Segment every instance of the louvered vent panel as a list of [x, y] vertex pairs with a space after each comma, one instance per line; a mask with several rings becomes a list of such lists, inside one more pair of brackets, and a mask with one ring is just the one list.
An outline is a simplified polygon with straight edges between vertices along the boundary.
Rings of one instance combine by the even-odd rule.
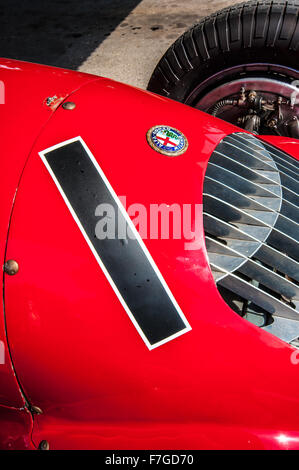
[[288, 342], [295, 341], [299, 336], [299, 224], [299, 162], [290, 156], [263, 142], [251, 135], [243, 133], [235, 133], [224, 138], [212, 154], [208, 164], [204, 184], [204, 223], [206, 243], [210, 265], [216, 283], [221, 294], [225, 300], [237, 313]]

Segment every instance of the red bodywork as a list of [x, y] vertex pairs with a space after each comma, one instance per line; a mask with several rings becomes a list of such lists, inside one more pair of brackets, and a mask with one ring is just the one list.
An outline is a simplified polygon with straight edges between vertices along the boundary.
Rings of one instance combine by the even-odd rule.
[[[0, 338], [6, 345], [6, 364], [0, 366], [0, 448], [36, 448], [41, 440], [48, 440], [50, 448], [145, 449], [299, 449], [299, 373], [299, 366], [291, 362], [292, 347], [241, 318], [228, 307], [218, 292], [209, 267], [203, 232], [199, 248], [190, 252], [184, 249], [184, 240], [145, 240], [146, 245], [192, 328], [189, 332], [153, 350], [147, 348], [104, 275], [38, 154], [42, 150], [80, 135], [96, 158], [118, 196], [126, 196], [127, 206], [136, 202], [148, 207], [152, 203], [201, 204], [204, 174], [211, 152], [224, 136], [237, 130], [233, 126], [182, 104], [102, 78], [84, 74], [9, 60], [0, 60], [0, 78], [5, 84], [5, 105], [1, 105], [1, 155], [0, 162], [1, 186], [0, 247], [2, 260], [15, 259], [21, 268], [16, 276], [4, 276], [4, 303], [0, 317]], [[157, 124], [166, 124], [181, 130], [189, 139], [188, 151], [177, 158], [169, 158], [154, 151], [147, 143], [145, 136], [148, 129]], [[299, 158], [298, 143], [287, 138], [266, 138], [274, 144]], [[66, 111], [60, 104], [61, 100], [75, 102], [76, 109]], [[57, 104], [47, 105], [46, 98], [57, 95]], [[40, 408], [43, 414], [32, 413], [32, 406]]]

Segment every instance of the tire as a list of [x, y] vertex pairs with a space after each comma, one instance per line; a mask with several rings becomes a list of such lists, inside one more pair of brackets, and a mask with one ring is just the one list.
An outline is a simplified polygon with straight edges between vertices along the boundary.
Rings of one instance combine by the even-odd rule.
[[[286, 79], [290, 82], [299, 78], [298, 70], [299, 58], [299, 0], [279, 1], [262, 0], [243, 3], [222, 10], [204, 19], [183, 34], [167, 51], [161, 59], [155, 69], [148, 84], [148, 90], [156, 93], [193, 106], [210, 89], [224, 81], [234, 79], [242, 74], [252, 74], [252, 64], [265, 64], [265, 70], [260, 69], [259, 74], [281, 76], [285, 75]], [[268, 64], [274, 64], [281, 66], [281, 70], [277, 69], [273, 71]], [[209, 80], [212, 76], [214, 81]]]

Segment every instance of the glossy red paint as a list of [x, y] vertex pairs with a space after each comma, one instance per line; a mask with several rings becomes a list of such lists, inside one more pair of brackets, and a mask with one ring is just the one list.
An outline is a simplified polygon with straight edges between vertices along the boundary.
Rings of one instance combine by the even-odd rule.
[[[0, 173], [2, 177], [0, 188], [1, 213], [0, 220], [0, 251], [1, 267], [4, 263], [7, 237], [11, 213], [16, 192], [26, 160], [39, 133], [54, 111], [46, 105], [46, 98], [56, 95], [65, 98], [85, 84], [98, 78], [90, 75], [43, 66], [37, 66], [33, 64], [5, 59], [0, 59], [0, 79], [4, 86], [5, 96], [5, 104], [0, 104], [1, 144]], [[0, 309], [0, 340], [5, 348], [5, 364], [0, 364], [0, 405], [10, 406], [21, 408], [26, 404], [14, 372], [6, 339], [3, 303], [3, 298], [1, 294]]]
[[[43, 414], [34, 417], [32, 438], [35, 446], [43, 439], [49, 440], [50, 448], [154, 449], [239, 448], [299, 448], [298, 411], [298, 367], [291, 362], [292, 347], [242, 319], [226, 305], [218, 293], [209, 268], [203, 234], [196, 250], [186, 252], [183, 240], [145, 240], [146, 245], [193, 330], [153, 350], [148, 350], [120, 303], [96, 261], [38, 154], [48, 147], [80, 135], [94, 155], [118, 196], [126, 196], [127, 204], [141, 203], [147, 207], [153, 203], [201, 204], [204, 173], [210, 154], [221, 138], [237, 129], [224, 122], [181, 104], [105, 79], [99, 79], [82, 87], [71, 96], [77, 107], [70, 112], [58, 107], [41, 131], [35, 141], [18, 187], [11, 220], [6, 257], [19, 261], [20, 269], [16, 276], [5, 278], [5, 305], [7, 332], [14, 367], [27, 401], [43, 410]], [[166, 124], [181, 130], [188, 137], [189, 147], [185, 154], [175, 158], [169, 158], [154, 151], [146, 142], [146, 131], [156, 124]]]
[[[32, 450], [36, 449], [32, 442], [32, 428], [33, 424], [30, 412], [26, 409], [18, 409], [2, 406], [0, 406], [0, 450]], [[2, 388], [3, 384], [1, 384]]]

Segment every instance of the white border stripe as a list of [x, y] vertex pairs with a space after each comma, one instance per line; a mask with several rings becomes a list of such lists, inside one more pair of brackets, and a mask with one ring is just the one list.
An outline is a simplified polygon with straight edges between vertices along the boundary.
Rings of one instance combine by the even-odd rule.
[[[145, 343], [150, 350], [162, 345], [178, 337], [192, 329], [186, 318], [175, 299], [167, 284], [144, 243], [139, 233], [106, 177], [98, 163], [82, 138], [78, 135], [77, 137], [64, 141], [38, 153], [55, 183], [68, 208], [77, 224], [88, 245], [123, 307], [129, 316], [132, 322]], [[81, 143], [110, 192], [127, 222], [134, 235], [138, 241], [146, 256], [170, 299], [184, 323], [186, 327], [178, 332], [158, 342], [151, 345], [141, 329], [110, 275], [101, 259], [90, 240], [81, 223], [46, 159], [45, 154], [76, 141]]]

